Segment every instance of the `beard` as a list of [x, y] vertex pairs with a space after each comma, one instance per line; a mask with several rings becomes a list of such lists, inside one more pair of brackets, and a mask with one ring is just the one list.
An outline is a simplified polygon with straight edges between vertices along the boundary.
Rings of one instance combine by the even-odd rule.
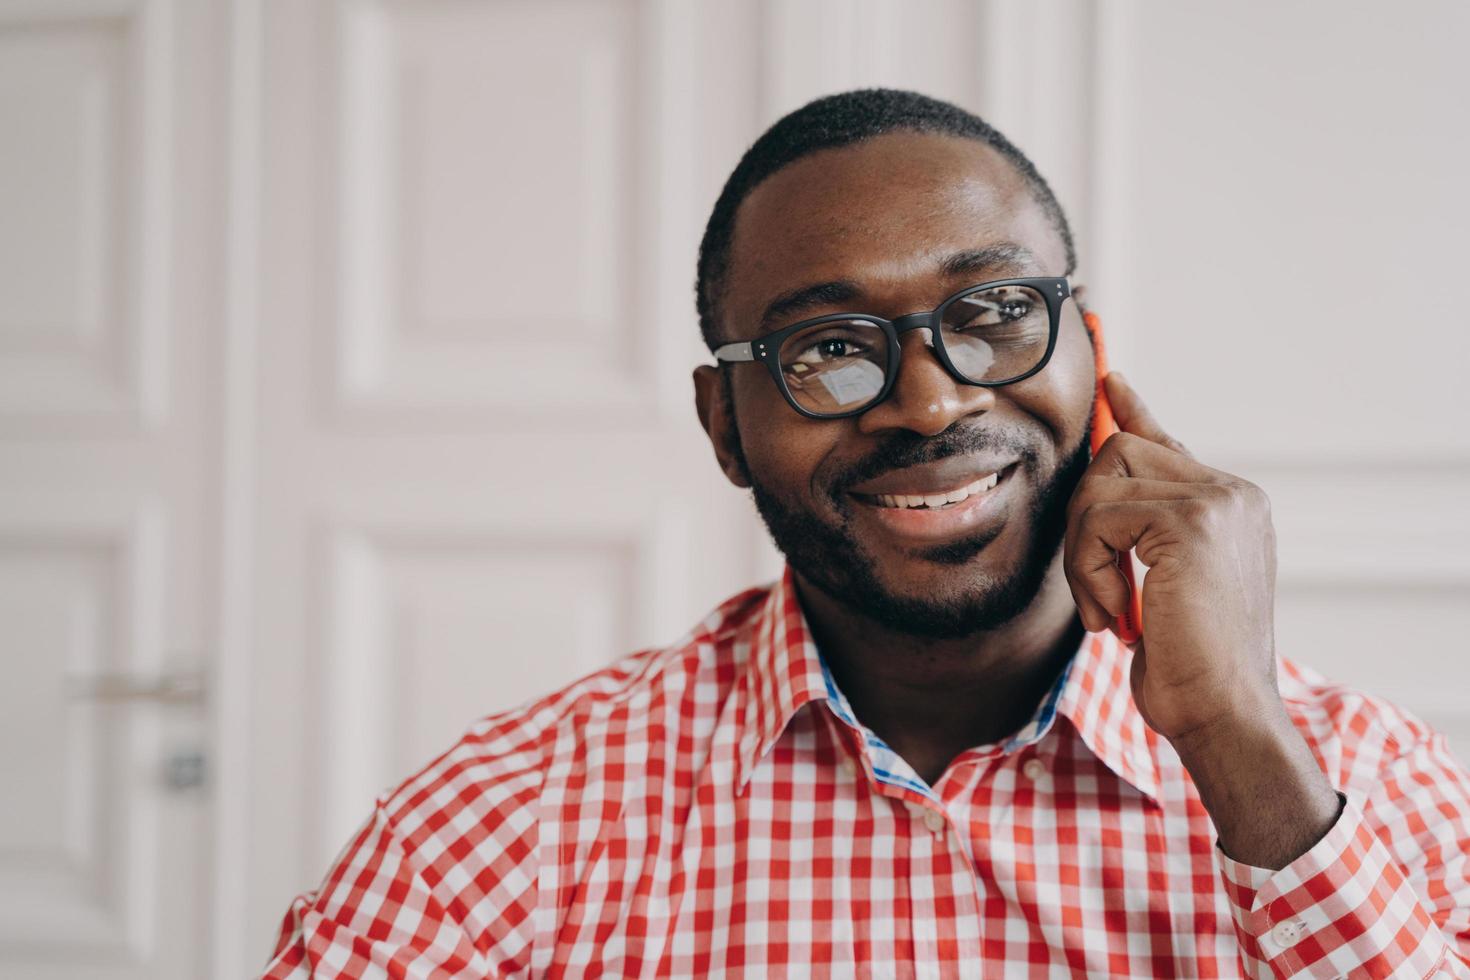
[[781, 499], [750, 472], [737, 434], [732, 448], [750, 486], [756, 507], [774, 542], [794, 570], [836, 602], [894, 632], [929, 639], [956, 639], [1001, 627], [1026, 610], [1035, 599], [1065, 536], [1067, 504], [1090, 462], [1091, 417], [1083, 436], [1047, 478], [1038, 481], [1036, 453], [1027, 446], [1007, 445], [1018, 456], [1017, 469], [1027, 472], [1038, 489], [1022, 509], [1033, 532], [1013, 573], [997, 581], [969, 581], [965, 565], [1002, 533], [1004, 526], [950, 543], [914, 552], [920, 558], [953, 569], [956, 588], [948, 595], [905, 595], [891, 590], [879, 574], [879, 561], [852, 535], [851, 500], [845, 489], [889, 471], [966, 453], [999, 448], [995, 439], [955, 425], [931, 438], [903, 430], [881, 445], [875, 453], [833, 479], [829, 495], [842, 520], [835, 525]]

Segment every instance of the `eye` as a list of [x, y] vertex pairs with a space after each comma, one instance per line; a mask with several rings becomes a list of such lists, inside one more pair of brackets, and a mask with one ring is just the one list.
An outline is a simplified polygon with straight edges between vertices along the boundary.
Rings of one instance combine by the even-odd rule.
[[797, 357], [799, 361], [828, 360], [852, 356], [857, 353], [856, 345], [848, 339], [840, 338], [827, 338], [814, 343]]
[[883, 338], [878, 328], [864, 328], [844, 323], [833, 327], [819, 328], [790, 337], [781, 348], [781, 362], [788, 367], [803, 365], [815, 368], [853, 359], [870, 357]]
[[1033, 290], [1025, 287], [1001, 287], [963, 297], [949, 308], [945, 317], [949, 329], [964, 331], [991, 330], [1002, 327], [1031, 326], [1031, 321], [1045, 320], [1045, 304]]
[[997, 311], [1002, 318], [1011, 320], [1023, 318], [1029, 314], [1033, 308], [1033, 304], [1022, 298], [1006, 299], [999, 305]]

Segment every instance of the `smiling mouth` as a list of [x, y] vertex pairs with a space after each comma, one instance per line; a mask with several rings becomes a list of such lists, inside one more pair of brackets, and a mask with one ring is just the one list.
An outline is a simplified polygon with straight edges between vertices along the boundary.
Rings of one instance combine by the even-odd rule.
[[858, 500], [883, 509], [902, 510], [941, 510], [959, 507], [971, 498], [994, 489], [1016, 464], [953, 489], [936, 493], [922, 494], [853, 494]]

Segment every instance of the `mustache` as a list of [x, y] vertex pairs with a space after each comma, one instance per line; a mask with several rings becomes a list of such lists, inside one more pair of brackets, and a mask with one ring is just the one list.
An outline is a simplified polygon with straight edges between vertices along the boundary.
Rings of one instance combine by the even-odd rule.
[[908, 430], [900, 430], [887, 437], [871, 454], [842, 470], [832, 481], [831, 492], [838, 501], [852, 487], [890, 472], [951, 457], [983, 453], [1008, 453], [1016, 455], [1024, 465], [1033, 462], [1034, 453], [1027, 444], [1008, 434], [953, 426], [934, 436], [923, 436]]

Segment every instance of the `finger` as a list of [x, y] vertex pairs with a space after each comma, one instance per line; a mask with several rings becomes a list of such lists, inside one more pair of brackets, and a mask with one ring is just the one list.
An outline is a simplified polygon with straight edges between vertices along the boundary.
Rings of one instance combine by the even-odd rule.
[[[1081, 536], [1086, 533], [1082, 516], [1089, 508], [1099, 504], [1124, 501], [1164, 507], [1172, 502], [1229, 497], [1234, 492], [1231, 487], [1210, 483], [1186, 483], [1100, 475], [1086, 477], [1080, 482], [1067, 506], [1064, 540], [1064, 553], [1069, 556], [1079, 553]], [[1080, 590], [1086, 592], [1090, 589], [1079, 574], [1074, 594]]]
[[1102, 549], [1107, 552], [1099, 561], [1096, 550], [1082, 548], [1083, 537], [1069, 540], [1066, 546], [1063, 568], [1076, 605], [1083, 614], [1084, 621], [1091, 631], [1102, 632], [1109, 628], [1126, 607], [1131, 595], [1127, 581], [1117, 563], [1117, 552], [1110, 549]]
[[1102, 472], [1085, 475], [1075, 489], [1067, 507], [1069, 530], [1077, 515], [1092, 503], [1109, 500], [1147, 500], [1164, 501], [1203, 497], [1229, 497], [1233, 491], [1230, 484], [1211, 482], [1195, 482], [1160, 480], [1141, 477], [1116, 476]]
[[[1084, 624], [1091, 632], [1104, 632], [1112, 625], [1118, 613], [1113, 611], [1099, 599], [1100, 588], [1098, 582], [1080, 574], [1081, 565], [1078, 560], [1079, 543], [1083, 537], [1079, 530], [1082, 524], [1081, 518], [1069, 518], [1063, 541], [1063, 571]], [[1129, 593], [1127, 582], [1115, 565], [1114, 572], [1118, 577], [1125, 602]]]
[[1118, 565], [1118, 554], [1128, 551], [1130, 545], [1113, 545], [1108, 542], [1125, 540], [1132, 534], [1125, 530], [1120, 534], [1119, 515], [1115, 509], [1121, 505], [1115, 501], [1089, 507], [1079, 524], [1079, 529], [1072, 539], [1068, 563], [1069, 580], [1073, 583], [1075, 592], [1104, 609], [1111, 619], [1122, 615], [1130, 603], [1131, 593], [1127, 579]]
[[1179, 441], [1165, 432], [1139, 395], [1119, 371], [1111, 371], [1104, 379], [1107, 397], [1117, 424], [1122, 431], [1138, 435], [1193, 459], [1193, 454]]
[[1226, 472], [1209, 467], [1195, 459], [1139, 434], [1119, 431], [1114, 433], [1098, 448], [1087, 474], [1122, 476], [1190, 483], [1236, 484], [1241, 482], [1239, 478]]
[[1094, 596], [1072, 570], [1073, 562], [1070, 554], [1064, 549], [1063, 571], [1084, 625], [1090, 632], [1105, 632], [1115, 618]]
[[1086, 629], [1090, 632], [1098, 633], [1105, 632], [1113, 622], [1114, 617], [1104, 608], [1084, 589], [1078, 584], [1073, 582], [1071, 575], [1067, 573], [1068, 580], [1079, 615]]
[[1081, 511], [1068, 530], [1065, 565], [1074, 593], [1081, 592], [1116, 617], [1126, 611], [1131, 595], [1127, 580], [1117, 565], [1117, 554], [1128, 552], [1147, 538], [1156, 544], [1168, 540], [1169, 529], [1187, 526], [1180, 509], [1191, 505], [1187, 497], [1169, 501], [1107, 500], [1094, 502]]

